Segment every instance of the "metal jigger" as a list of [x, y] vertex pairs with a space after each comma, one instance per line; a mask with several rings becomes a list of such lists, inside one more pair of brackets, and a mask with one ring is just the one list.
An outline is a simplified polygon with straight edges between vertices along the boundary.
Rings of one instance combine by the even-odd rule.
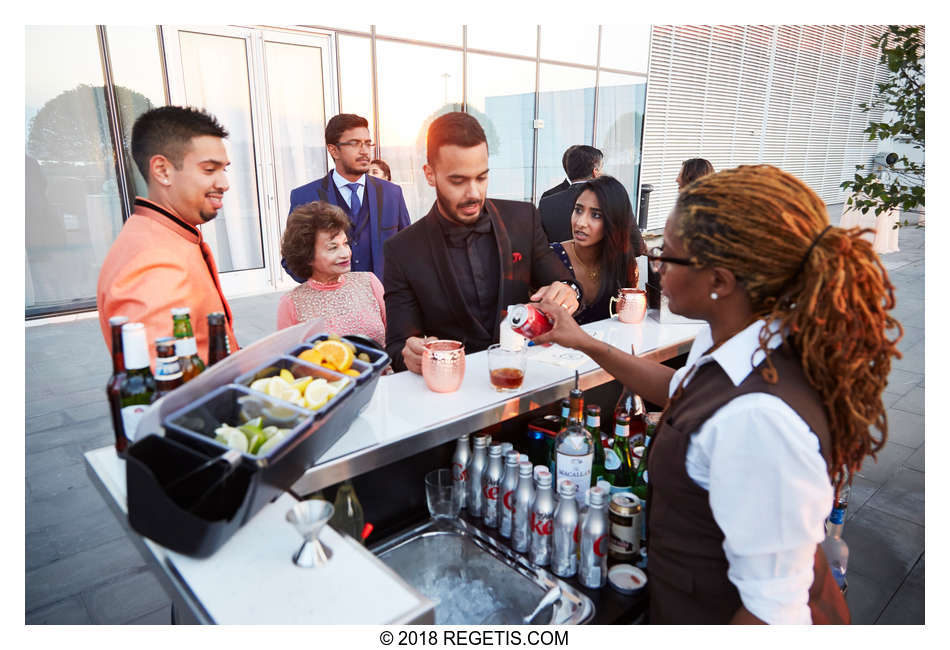
[[287, 512], [286, 518], [297, 530], [304, 539], [303, 543], [293, 556], [294, 565], [304, 568], [315, 568], [325, 565], [333, 554], [330, 550], [325, 548], [318, 539], [319, 533], [331, 518], [334, 512], [334, 506], [325, 500], [306, 500], [297, 504]]

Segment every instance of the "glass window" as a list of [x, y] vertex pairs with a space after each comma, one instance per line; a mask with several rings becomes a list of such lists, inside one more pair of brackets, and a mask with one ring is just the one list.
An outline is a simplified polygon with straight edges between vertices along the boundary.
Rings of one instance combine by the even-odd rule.
[[118, 190], [96, 27], [29, 27], [25, 27], [25, 236], [26, 250], [25, 307], [33, 312], [95, 300], [98, 271], [110, 246], [122, 225], [121, 199]]
[[454, 25], [434, 23], [424, 21], [414, 21], [410, 24], [398, 24], [376, 25], [376, 36], [387, 36], [425, 42], [459, 46], [462, 46], [462, 29], [460, 25]]
[[541, 59], [552, 60], [595, 66], [597, 61], [598, 27], [594, 25], [576, 25], [569, 23], [553, 25], [541, 25], [540, 36], [540, 45]]
[[641, 159], [642, 127], [645, 104], [646, 78], [642, 76], [601, 72], [597, 116], [597, 133], [595, 146], [604, 152], [605, 160], [604, 172], [618, 179], [627, 188], [635, 213], [638, 209], [638, 178]]
[[435, 190], [428, 185], [422, 170], [425, 159], [425, 139], [428, 126], [438, 115], [460, 109], [462, 96], [462, 53], [453, 51], [377, 40], [377, 70], [379, 111], [380, 155], [391, 167], [394, 182], [402, 186], [411, 221], [417, 220], [428, 212], [435, 198]]
[[153, 26], [136, 26], [132, 27], [107, 27], [106, 31], [119, 117], [123, 132], [123, 146], [127, 164], [127, 175], [135, 195], [147, 196], [147, 184], [134, 162], [130, 151], [132, 125], [141, 114], [152, 108], [166, 105], [157, 29]]
[[505, 53], [523, 55], [533, 57], [537, 56], [537, 27], [533, 25], [525, 25], [500, 22], [495, 24], [485, 25], [467, 25], [467, 47], [471, 49], [479, 49]]
[[219, 271], [223, 272], [263, 267], [263, 257], [254, 146], [250, 106], [247, 53], [245, 39], [180, 31], [179, 35], [186, 101], [189, 105], [202, 107], [214, 115], [229, 132], [227, 143], [230, 165], [228, 172], [230, 188], [224, 195], [222, 211], [215, 220], [201, 226], [203, 235], [213, 250]]
[[530, 201], [533, 153], [533, 126], [535, 95], [535, 62], [483, 55], [468, 54], [468, 102], [467, 111], [478, 119], [486, 133], [490, 151], [489, 166], [490, 170], [489, 195], [496, 198]]
[[369, 38], [344, 35], [338, 35], [340, 66], [340, 100], [341, 113], [351, 113], [359, 115], [367, 119], [370, 133], [375, 134], [373, 103], [371, 42]]
[[543, 120], [544, 126], [539, 131], [536, 197], [540, 196], [544, 191], [564, 180], [565, 173], [561, 163], [564, 151], [573, 144], [590, 144], [592, 140], [593, 122], [594, 89], [596, 82], [596, 71], [542, 63], [540, 70], [539, 118]]
[[602, 25], [600, 65], [603, 68], [612, 68], [647, 73], [650, 37], [650, 25], [614, 25]]

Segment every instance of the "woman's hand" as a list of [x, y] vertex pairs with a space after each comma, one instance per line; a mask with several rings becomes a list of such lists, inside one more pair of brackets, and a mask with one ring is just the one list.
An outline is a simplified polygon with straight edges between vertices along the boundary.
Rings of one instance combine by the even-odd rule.
[[585, 343], [594, 340], [577, 323], [568, 311], [557, 302], [544, 297], [540, 303], [534, 303], [536, 307], [546, 314], [554, 324], [551, 330], [533, 339], [535, 343], [540, 344], [554, 342], [566, 347], [578, 349]]

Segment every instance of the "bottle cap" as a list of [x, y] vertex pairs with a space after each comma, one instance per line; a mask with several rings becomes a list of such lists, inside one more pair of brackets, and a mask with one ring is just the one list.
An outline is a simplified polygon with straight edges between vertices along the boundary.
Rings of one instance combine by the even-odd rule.
[[490, 436], [483, 434], [479, 434], [473, 437], [473, 443], [475, 447], [485, 447], [489, 445]]
[[212, 312], [207, 315], [207, 320], [209, 325], [223, 325], [224, 321], [224, 314], [221, 312]]
[[588, 492], [588, 497], [590, 505], [603, 505], [605, 500], [605, 492], [602, 488], [598, 486], [593, 486]]
[[519, 452], [512, 450], [507, 453], [505, 457], [506, 465], [515, 466], [519, 464], [521, 455]]
[[119, 315], [109, 318], [109, 322], [110, 326], [117, 326], [125, 324], [129, 321], [128, 317]]
[[533, 466], [529, 460], [521, 460], [519, 463], [519, 474], [523, 476], [532, 476], [533, 472]]
[[641, 569], [629, 564], [615, 564], [608, 572], [608, 582], [612, 588], [621, 593], [626, 594], [634, 594], [640, 591], [647, 583], [647, 576]]
[[572, 481], [568, 479], [562, 479], [558, 486], [558, 491], [561, 496], [569, 498], [574, 496], [577, 491], [577, 485]]
[[489, 446], [489, 456], [495, 457], [496, 456], [500, 457], [502, 454], [502, 447], [500, 443], [494, 443]]
[[173, 317], [178, 316], [190, 316], [190, 307], [178, 307], [176, 308], [172, 308], [171, 311]]

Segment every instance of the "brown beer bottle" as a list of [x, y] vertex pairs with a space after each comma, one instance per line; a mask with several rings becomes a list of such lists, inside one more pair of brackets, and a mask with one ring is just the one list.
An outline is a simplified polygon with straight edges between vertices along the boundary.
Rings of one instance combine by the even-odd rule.
[[111, 417], [115, 435], [115, 446], [116, 452], [120, 457], [124, 455], [128, 442], [122, 419], [122, 408], [120, 390], [122, 383], [125, 378], [125, 369], [122, 339], [122, 326], [130, 320], [124, 316], [113, 316], [109, 320], [111, 335], [111, 342], [113, 365], [113, 370], [106, 387], [107, 399], [109, 403]]
[[209, 334], [208, 366], [214, 365], [217, 362], [225, 358], [229, 355], [229, 346], [225, 329], [225, 315], [221, 312], [212, 312], [207, 315]]
[[180, 386], [184, 383], [182, 369], [175, 348], [175, 337], [163, 337], [156, 340], [156, 347], [157, 353], [155, 379], [155, 396], [156, 400]]
[[197, 347], [190, 320], [190, 309], [185, 307], [171, 309], [173, 320], [173, 334], [176, 340], [175, 346], [183, 374], [183, 381], [187, 382], [199, 374], [205, 369], [205, 365], [197, 353]]

